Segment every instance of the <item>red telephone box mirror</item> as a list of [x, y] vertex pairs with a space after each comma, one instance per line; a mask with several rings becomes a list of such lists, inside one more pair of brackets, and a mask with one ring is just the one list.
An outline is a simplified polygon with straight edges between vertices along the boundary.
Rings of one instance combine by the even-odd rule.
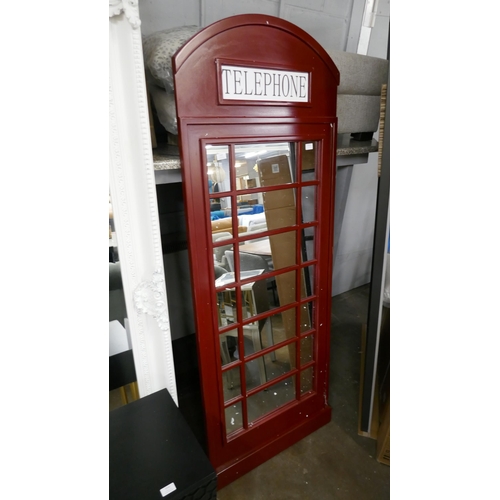
[[336, 107], [339, 72], [323, 48], [304, 31], [282, 19], [260, 15], [242, 15], [218, 21], [195, 35], [173, 58], [174, 75], [198, 350], [209, 457], [218, 474], [220, 488], [330, 421], [331, 411], [327, 401], [328, 387], [336, 133]]

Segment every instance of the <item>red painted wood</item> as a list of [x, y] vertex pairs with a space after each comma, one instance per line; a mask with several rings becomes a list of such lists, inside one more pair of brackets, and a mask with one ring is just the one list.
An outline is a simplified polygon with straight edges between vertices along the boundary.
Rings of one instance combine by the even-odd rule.
[[[304, 31], [284, 20], [265, 15], [242, 15], [222, 20], [206, 28], [196, 35], [174, 56], [173, 61], [180, 143], [199, 362], [208, 441], [209, 458], [219, 474], [219, 488], [235, 479], [329, 421], [331, 411], [327, 401], [328, 387], [334, 196], [335, 189], [336, 105], [339, 72], [323, 48]], [[315, 281], [318, 291], [315, 301], [314, 391], [306, 397], [295, 401], [266, 416], [230, 440], [225, 437], [218, 326], [216, 312], [208, 184], [204, 152], [206, 144], [222, 143], [227, 144], [249, 142], [271, 142], [320, 141], [320, 152], [316, 192], [317, 212], [315, 242]], [[220, 99], [218, 73], [220, 62], [248, 66], [310, 72], [310, 103], [228, 102]], [[295, 187], [300, 188], [301, 182], [298, 178]], [[303, 228], [298, 220], [294, 227]]]

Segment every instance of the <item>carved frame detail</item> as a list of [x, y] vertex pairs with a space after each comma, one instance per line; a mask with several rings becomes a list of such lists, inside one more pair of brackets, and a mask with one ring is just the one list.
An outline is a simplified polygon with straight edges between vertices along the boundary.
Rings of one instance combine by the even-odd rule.
[[177, 404], [177, 394], [168, 309], [168, 298], [166, 293], [153, 161], [145, 80], [138, 0], [109, 0], [109, 174], [110, 188], [121, 267], [122, 278], [138, 384], [141, 398], [166, 387]]

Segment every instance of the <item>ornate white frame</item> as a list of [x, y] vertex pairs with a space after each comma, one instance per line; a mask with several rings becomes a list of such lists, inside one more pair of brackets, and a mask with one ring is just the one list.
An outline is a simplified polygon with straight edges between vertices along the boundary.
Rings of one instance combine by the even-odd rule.
[[177, 395], [164, 274], [149, 120], [147, 95], [145, 82], [138, 0], [109, 0], [109, 180], [125, 298], [139, 391], [141, 398], [166, 387], [177, 404]]

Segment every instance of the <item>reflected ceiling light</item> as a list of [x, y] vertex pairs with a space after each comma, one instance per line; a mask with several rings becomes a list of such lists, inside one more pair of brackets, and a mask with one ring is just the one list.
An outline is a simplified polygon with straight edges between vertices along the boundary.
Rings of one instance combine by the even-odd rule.
[[222, 167], [214, 162], [208, 169], [207, 173], [209, 177], [213, 182], [220, 183], [224, 182], [226, 176], [225, 172]]
[[244, 156], [245, 159], [252, 158], [258, 156], [267, 152], [267, 150], [260, 150], [262, 151], [246, 153]]

